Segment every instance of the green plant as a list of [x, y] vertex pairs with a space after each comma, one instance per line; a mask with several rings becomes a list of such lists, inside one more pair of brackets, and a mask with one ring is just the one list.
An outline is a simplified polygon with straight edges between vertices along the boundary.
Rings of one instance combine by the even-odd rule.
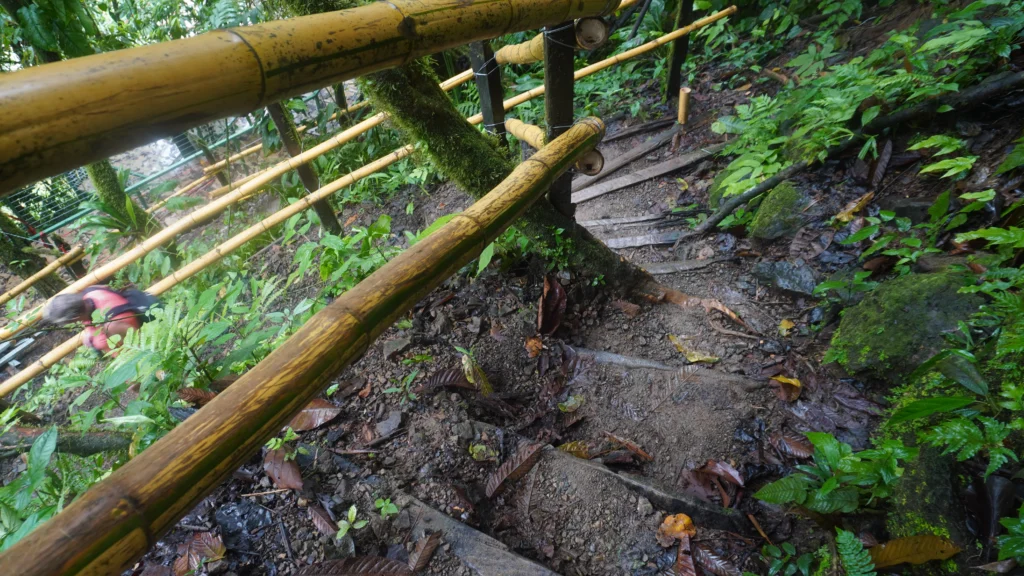
[[306, 242], [295, 253], [294, 260], [298, 267], [289, 277], [289, 284], [304, 276], [319, 254], [319, 271], [321, 280], [326, 282], [325, 290], [329, 296], [336, 296], [350, 289], [397, 254], [400, 250], [386, 243], [390, 236], [391, 218], [383, 214], [373, 224], [366, 228], [353, 227], [351, 235], [342, 237], [327, 233], [317, 242]]
[[417, 395], [411, 391], [411, 386], [416, 377], [419, 375], [420, 371], [417, 369], [407, 375], [395, 386], [390, 387], [382, 391], [386, 394], [402, 393], [402, 402], [409, 401], [414, 401], [417, 399]]
[[875, 576], [874, 566], [869, 553], [854, 533], [837, 528], [836, 542], [838, 555], [846, 576]]
[[815, 448], [813, 456], [814, 464], [797, 466], [797, 472], [765, 486], [755, 494], [756, 498], [772, 504], [794, 504], [816, 513], [829, 514], [840, 512], [851, 513], [863, 506], [867, 506], [890, 495], [892, 487], [903, 474], [903, 469], [899, 465], [900, 461], [916, 457], [917, 449], [905, 447], [899, 440], [884, 440], [877, 448], [854, 453], [849, 445], [838, 441], [831, 434], [811, 432], [806, 435]]
[[351, 529], [359, 530], [363, 528], [368, 524], [368, 520], [357, 520], [357, 507], [353, 503], [348, 510], [345, 518], [344, 518], [338, 522], [338, 531], [336, 535], [336, 539], [340, 540], [344, 538]]
[[799, 573], [805, 576], [811, 576], [811, 567], [814, 557], [810, 554], [803, 554], [798, 557], [796, 549], [790, 542], [783, 542], [781, 546], [767, 545], [762, 547], [761, 554], [762, 558], [769, 567], [767, 576], [793, 576]]
[[375, 507], [379, 512], [382, 518], [386, 520], [390, 516], [397, 515], [399, 511], [398, 507], [394, 504], [392, 502], [390, 498], [387, 499], [377, 498], [374, 503]]

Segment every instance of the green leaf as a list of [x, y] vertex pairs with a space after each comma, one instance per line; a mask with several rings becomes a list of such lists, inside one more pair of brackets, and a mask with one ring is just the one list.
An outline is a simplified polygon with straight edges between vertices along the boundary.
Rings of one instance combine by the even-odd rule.
[[27, 472], [32, 490], [42, 481], [51, 458], [56, 448], [58, 433], [56, 426], [51, 426], [34, 441], [29, 451]]
[[771, 483], [761, 488], [754, 496], [760, 500], [772, 504], [786, 504], [791, 503], [798, 504], [802, 504], [806, 501], [808, 488], [808, 482], [805, 477], [794, 474]]
[[849, 513], [856, 511], [859, 506], [860, 498], [857, 488], [850, 486], [844, 486], [836, 489], [826, 494], [819, 491], [814, 491], [810, 492], [804, 506], [810, 510], [824, 514], [830, 514], [838, 512]]
[[889, 422], [893, 424], [926, 417], [933, 414], [949, 412], [970, 405], [977, 400], [973, 398], [964, 396], [952, 396], [948, 397], [927, 398], [913, 402], [895, 412], [890, 419]]
[[950, 197], [949, 191], [945, 191], [937, 197], [934, 203], [929, 207], [928, 212], [931, 223], [936, 223], [942, 219], [945, 216], [949, 209]]
[[849, 245], [859, 242], [868, 238], [879, 231], [879, 225], [872, 225], [870, 226], [865, 226], [853, 234], [852, 234], [840, 242], [840, 244]]
[[872, 106], [864, 111], [862, 115], [861, 121], [861, 125], [864, 126], [868, 125], [875, 117], [877, 117], [881, 110], [881, 106]]
[[973, 363], [973, 357], [958, 353], [954, 352], [939, 361], [936, 365], [937, 370], [946, 377], [951, 379], [970, 391], [983, 396], [989, 396], [989, 385]]
[[34, 49], [55, 52], [59, 50], [56, 38], [52, 31], [52, 24], [44, 12], [36, 4], [20, 8], [17, 13], [17, 18], [24, 34]]
[[874, 567], [870, 554], [865, 548], [857, 536], [850, 532], [838, 528], [836, 541], [838, 555], [846, 576], [875, 576]]
[[934, 148], [938, 149], [933, 154], [933, 156], [939, 156], [951, 153], [964, 148], [964, 143], [959, 139], [943, 135], [934, 135], [909, 147], [908, 150], [917, 150], [925, 148]]
[[1003, 174], [1024, 165], [1024, 138], [1017, 141], [1017, 144], [998, 167], [997, 170], [997, 174]]
[[918, 172], [921, 174], [946, 170], [941, 176], [943, 178], [951, 177], [970, 170], [979, 157], [976, 156], [966, 156], [954, 158], [946, 159], [924, 167]]
[[479, 276], [490, 263], [493, 257], [495, 249], [495, 245], [493, 242], [483, 249], [479, 257], [477, 275]]

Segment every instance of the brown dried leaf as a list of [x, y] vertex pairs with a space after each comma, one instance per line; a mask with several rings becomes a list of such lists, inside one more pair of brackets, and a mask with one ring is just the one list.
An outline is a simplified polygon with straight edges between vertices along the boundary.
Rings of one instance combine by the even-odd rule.
[[641, 311], [641, 307], [636, 304], [622, 300], [616, 300], [611, 302], [612, 306], [618, 309], [626, 316], [631, 319], [637, 317]]
[[873, 276], [878, 276], [887, 273], [894, 266], [898, 259], [893, 256], [879, 256], [867, 260], [862, 266], [863, 269], [871, 272]]
[[352, 557], [344, 559], [322, 562], [304, 567], [294, 574], [296, 576], [412, 576], [413, 572], [406, 564], [385, 558], [379, 557]]
[[789, 432], [780, 433], [776, 432], [771, 435], [769, 440], [773, 446], [785, 455], [800, 459], [810, 458], [814, 452], [813, 446], [803, 434], [796, 434]]
[[742, 576], [742, 572], [737, 567], [724, 557], [719, 555], [704, 545], [698, 544], [692, 550], [693, 556], [697, 563], [701, 565], [706, 571], [717, 576]]
[[975, 567], [975, 569], [1002, 574], [1010, 573], [1018, 564], [1016, 560], [1011, 558], [1006, 560], [993, 562], [978, 566]]
[[817, 231], [808, 227], [804, 227], [797, 232], [790, 246], [789, 253], [791, 258], [798, 259], [802, 259], [806, 261], [812, 260], [825, 251], [831, 244], [834, 237], [834, 231], [830, 230]]
[[409, 557], [409, 567], [414, 573], [418, 573], [426, 568], [441, 542], [441, 532], [435, 532], [427, 536], [419, 539]]
[[677, 558], [674, 567], [674, 572], [675, 576], [696, 576], [696, 567], [692, 556], [690, 542], [690, 536], [684, 535], [680, 540], [677, 550]]
[[711, 310], [717, 310], [748, 330], [755, 334], [758, 333], [748, 325], [734, 312], [717, 300], [690, 296], [676, 290], [659, 287], [661, 289], [658, 294], [645, 294], [659, 302], [664, 301], [672, 303], [683, 308], [686, 308], [698, 306], [704, 308], [709, 314]]
[[802, 385], [800, 379], [786, 377], [786, 376], [777, 375], [770, 379], [771, 385], [780, 399], [786, 402], [795, 402], [799, 397], [802, 390]]
[[308, 510], [311, 519], [318, 530], [323, 533], [332, 536], [336, 535], [338, 531], [338, 527], [327, 511], [323, 508], [317, 505], [311, 505]]
[[646, 452], [637, 444], [629, 440], [618, 437], [608, 432], [605, 432], [605, 436], [614, 443], [615, 443], [629, 450], [635, 454], [641, 459], [649, 462], [654, 460], [654, 458]]
[[538, 306], [538, 314], [537, 329], [540, 334], [547, 335], [554, 333], [560, 324], [563, 315], [566, 309], [567, 297], [565, 290], [557, 280], [545, 275], [543, 293]]
[[709, 460], [701, 470], [719, 477], [737, 486], [743, 487], [744, 483], [740, 474], [736, 469], [727, 463], [713, 460]]
[[300, 470], [294, 459], [286, 460], [285, 458], [287, 451], [283, 448], [275, 450], [268, 450], [265, 456], [263, 468], [267, 475], [277, 488], [301, 490], [303, 487], [303, 483]]
[[466, 379], [464, 372], [460, 369], [453, 368], [440, 371], [428, 378], [414, 390], [418, 394], [440, 388], [452, 387], [473, 390], [478, 389]]
[[876, 568], [883, 568], [906, 563], [915, 564], [921, 564], [933, 560], [946, 560], [962, 550], [947, 539], [931, 534], [920, 535], [896, 539], [868, 549]]
[[695, 526], [691, 518], [685, 514], [675, 514], [666, 517], [658, 529], [656, 536], [657, 541], [661, 546], [666, 548], [671, 546], [675, 540], [695, 536], [696, 532]]
[[864, 209], [867, 205], [874, 197], [875, 193], [873, 191], [865, 194], [859, 198], [849, 203], [837, 214], [835, 218], [837, 221], [846, 223], [852, 221], [857, 213]]
[[182, 388], [177, 390], [177, 394], [180, 399], [190, 404], [198, 406], [203, 406], [213, 399], [217, 394], [216, 392], [209, 390], [204, 390], [190, 387], [188, 388]]
[[486, 486], [486, 494], [490, 499], [499, 494], [506, 488], [507, 482], [514, 481], [520, 478], [530, 471], [540, 458], [543, 444], [535, 443], [522, 446], [496, 470], [489, 476]]
[[872, 173], [870, 184], [872, 189], [877, 189], [881, 182], [886, 172], [892, 156], [892, 151], [893, 147], [891, 139], [887, 140], [874, 163]]
[[358, 397], [363, 398], [367, 398], [371, 392], [372, 386], [371, 382], [367, 381], [364, 388], [357, 393]]
[[563, 444], [557, 447], [557, 449], [570, 454], [578, 458], [588, 460], [592, 458], [590, 450], [589, 442], [580, 440], [578, 441], [574, 441]]
[[173, 568], [176, 576], [184, 576], [190, 572], [196, 570], [204, 560], [211, 562], [223, 558], [226, 552], [226, 548], [220, 537], [210, 532], [200, 532], [194, 534], [192, 539], [186, 543], [179, 544], [178, 552], [181, 556], [175, 561]]
[[160, 565], [147, 565], [140, 576], [172, 576], [173, 574], [171, 567]]
[[289, 425], [296, 432], [311, 430], [316, 428], [332, 420], [340, 414], [342, 409], [334, 405], [330, 402], [321, 398], [316, 398], [292, 419]]
[[527, 350], [529, 358], [534, 358], [538, 356], [543, 349], [543, 343], [541, 338], [537, 336], [531, 336], [526, 339], [525, 344], [525, 349]]

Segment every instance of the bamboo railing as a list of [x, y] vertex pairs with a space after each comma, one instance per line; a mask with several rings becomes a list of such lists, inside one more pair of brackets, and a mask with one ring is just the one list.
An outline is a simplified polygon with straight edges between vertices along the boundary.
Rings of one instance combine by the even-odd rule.
[[22, 576], [115, 574], [129, 567], [163, 534], [242, 464], [247, 461], [346, 366], [360, 357], [375, 339], [424, 296], [477, 255], [547, 190], [548, 186], [584, 152], [594, 147], [603, 134], [603, 125], [598, 119], [584, 119], [523, 163], [495, 189], [440, 229], [398, 256], [319, 312], [274, 352], [189, 418], [188, 424], [176, 428], [79, 497], [62, 512], [42, 525], [0, 556], [0, 563], [7, 573]]
[[[539, 149], [545, 145], [547, 137], [543, 129], [537, 126], [525, 123], [513, 118], [506, 118], [505, 127], [510, 134], [534, 148]], [[603, 155], [595, 148], [580, 157], [576, 164], [576, 168], [583, 174], [592, 176], [600, 173], [604, 165]]]
[[[544, 57], [544, 33], [540, 33], [528, 41], [517, 44], [503, 46], [494, 53], [495, 61], [499, 64], [526, 64], [543, 61]], [[575, 34], [577, 48], [583, 50], [591, 50], [598, 47], [608, 39], [608, 27], [602, 18], [582, 18], [574, 22]]]
[[171, 194], [165, 197], [145, 210], [146, 213], [152, 214], [167, 204], [172, 199], [183, 195], [206, 183], [213, 176], [212, 172], [211, 174], [206, 174], [182, 187]]
[[57, 271], [60, 267], [72, 264], [84, 258], [84, 252], [82, 246], [76, 246], [34, 274], [27, 278], [10, 290], [0, 296], [0, 307], [29, 289], [37, 282], [43, 278]]
[[[390, 0], [352, 9], [205, 33], [194, 37], [93, 55], [27, 68], [0, 77], [0, 192], [5, 193], [45, 177], [152, 142], [225, 116], [242, 114], [289, 97], [473, 41], [609, 13], [619, 5], [618, 0]], [[167, 78], [174, 78], [174, 90], [168, 89]]]

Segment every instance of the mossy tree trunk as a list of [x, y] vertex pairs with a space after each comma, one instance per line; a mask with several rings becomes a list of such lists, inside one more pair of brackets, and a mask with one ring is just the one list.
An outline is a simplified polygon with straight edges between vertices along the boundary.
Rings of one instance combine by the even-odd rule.
[[[27, 250], [29, 243], [24, 239], [29, 234], [4, 213], [0, 212], [0, 258], [0, 262], [12, 272], [23, 279], [27, 278], [36, 273], [46, 266], [46, 260], [39, 255]], [[55, 273], [36, 282], [33, 286], [43, 297], [50, 297], [66, 287], [66, 283]]]
[[[107, 159], [84, 166], [86, 171], [100, 201], [105, 204], [113, 216], [130, 223], [134, 222], [133, 228], [144, 239], [162, 228], [159, 222], [151, 215], [147, 213], [133, 200], [126, 194], [119, 181], [117, 172]], [[133, 218], [129, 213], [128, 204], [132, 205]]]

